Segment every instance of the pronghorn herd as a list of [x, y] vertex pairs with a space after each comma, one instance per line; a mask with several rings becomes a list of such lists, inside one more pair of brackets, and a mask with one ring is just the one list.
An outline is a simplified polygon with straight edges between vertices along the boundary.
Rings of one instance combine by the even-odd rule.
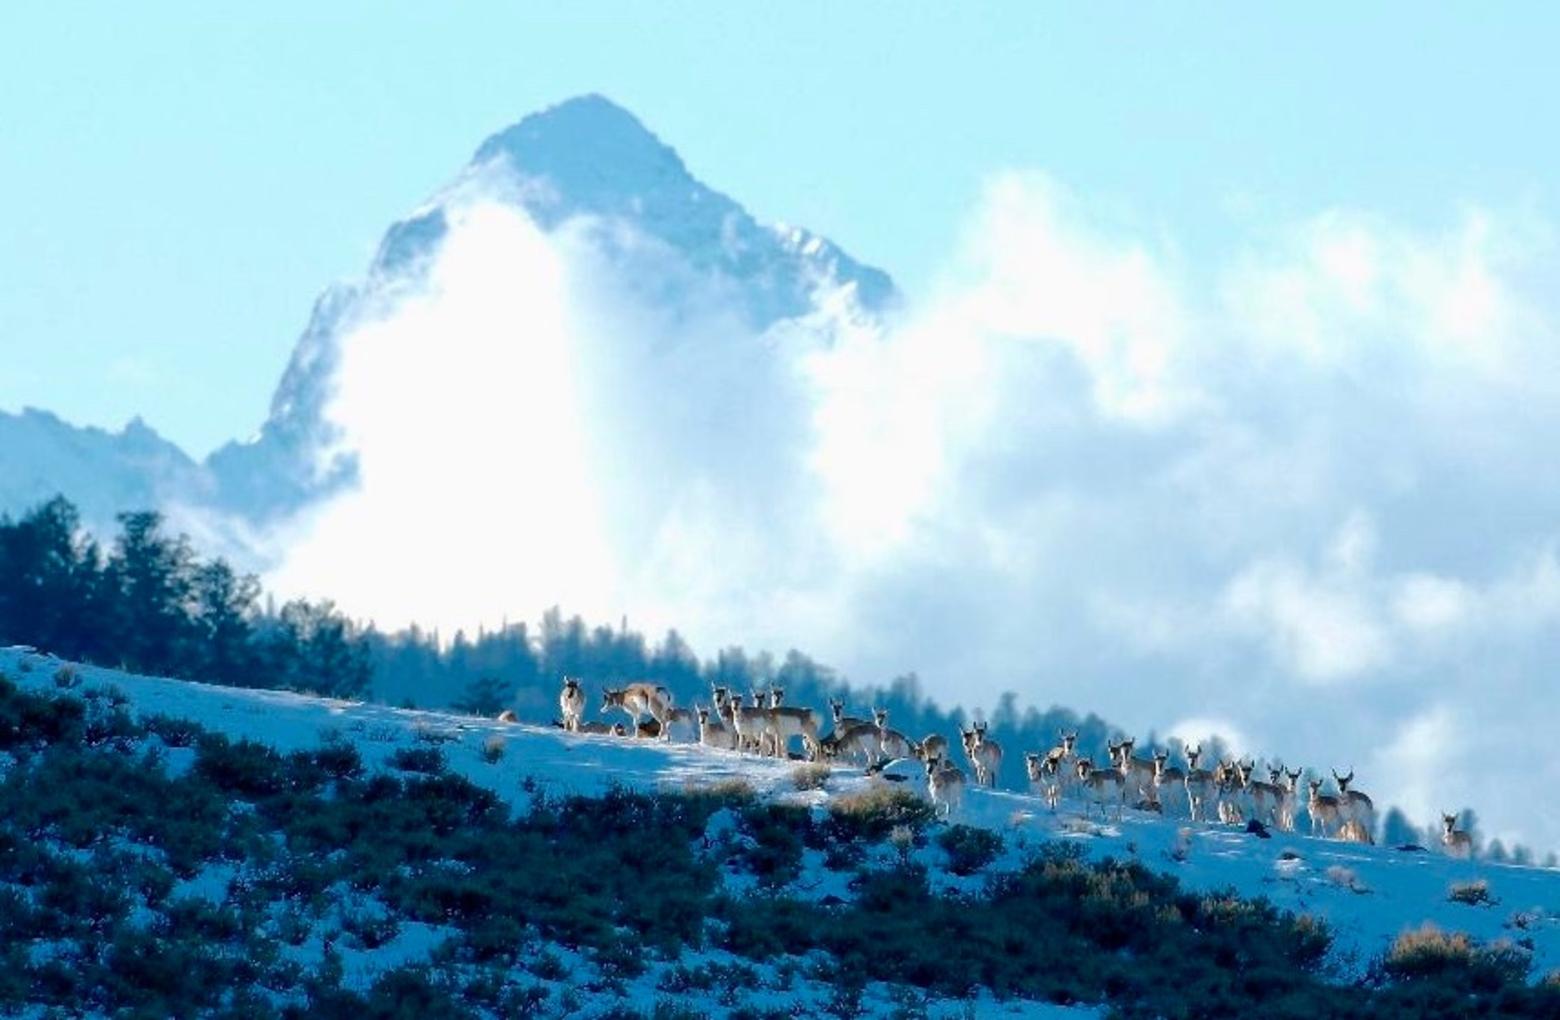
[[[890, 726], [888, 712], [878, 707], [869, 717], [849, 715], [843, 700], [829, 699], [829, 731], [817, 711], [785, 704], [783, 688], [743, 695], [723, 686], [712, 687], [710, 705], [677, 708], [667, 687], [641, 682], [604, 690], [599, 712], [621, 712], [630, 717], [628, 725], [584, 721], [585, 693], [578, 679], [566, 678], [559, 696], [562, 728], [573, 732], [691, 741], [716, 749], [789, 759], [796, 740], [803, 760], [851, 763], [875, 773], [894, 760], [919, 759], [924, 770], [928, 797], [945, 817], [960, 808], [967, 783], [994, 789], [1003, 759], [1003, 748], [989, 736], [986, 722], [976, 722], [959, 733], [970, 776], [949, 758], [950, 741], [938, 733], [916, 740]], [[1077, 732], [1061, 732], [1055, 747], [1023, 755], [1029, 787], [1055, 813], [1065, 799], [1080, 803], [1084, 815], [1121, 818], [1127, 808], [1227, 825], [1272, 827], [1293, 833], [1303, 807], [1312, 836], [1371, 844], [1377, 821], [1371, 797], [1354, 787], [1354, 771], [1331, 774], [1336, 792], [1324, 792], [1324, 778], [1305, 779], [1305, 771], [1270, 763], [1264, 780], [1255, 760], [1223, 759], [1205, 769], [1202, 746], [1184, 746], [1185, 767], [1172, 763], [1170, 750], [1156, 749], [1141, 757], [1134, 739], [1107, 741], [1105, 758], [1096, 759], [1079, 753]], [[1454, 856], [1471, 855], [1470, 834], [1456, 828], [1457, 816], [1443, 815], [1443, 847]]]

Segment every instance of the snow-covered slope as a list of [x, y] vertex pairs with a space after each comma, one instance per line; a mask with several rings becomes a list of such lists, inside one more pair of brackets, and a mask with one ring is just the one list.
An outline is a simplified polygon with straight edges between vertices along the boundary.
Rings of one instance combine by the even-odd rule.
[[[1191, 889], [1266, 897], [1280, 907], [1325, 917], [1337, 932], [1338, 963], [1344, 972], [1359, 971], [1399, 933], [1428, 922], [1487, 941], [1506, 939], [1530, 944], [1536, 974], [1560, 968], [1560, 871], [1453, 859], [1436, 852], [1412, 853], [1276, 833], [1268, 840], [1221, 826], [1191, 823], [1128, 811], [1123, 822], [1084, 821], [1068, 801], [1053, 815], [1040, 799], [1025, 792], [970, 790], [956, 820], [1005, 832], [1007, 849], [994, 867], [1016, 866], [1030, 847], [1047, 840], [1076, 841], [1097, 857], [1135, 858], [1175, 876]], [[326, 737], [344, 737], [356, 745], [368, 766], [382, 766], [396, 750], [441, 733], [448, 767], [522, 807], [537, 789], [556, 794], [601, 792], [614, 785], [677, 789], [741, 778], [765, 795], [822, 806], [830, 799], [885, 781], [839, 767], [824, 790], [797, 793], [792, 780], [795, 765], [686, 744], [567, 734], [557, 729], [261, 690], [224, 688], [83, 666], [77, 668], [83, 687], [112, 684], [127, 694], [133, 712], [187, 718], [217, 732], [264, 742], [284, 751], [315, 747]], [[49, 689], [59, 662], [24, 649], [0, 649], [0, 673], [36, 689]], [[1494, 904], [1472, 907], [1448, 899], [1453, 884], [1486, 881]], [[832, 880], [817, 860], [802, 883], [826, 890]], [[507, 748], [501, 762], [485, 761], [482, 748], [495, 737]], [[906, 782], [919, 789], [913, 769]]]

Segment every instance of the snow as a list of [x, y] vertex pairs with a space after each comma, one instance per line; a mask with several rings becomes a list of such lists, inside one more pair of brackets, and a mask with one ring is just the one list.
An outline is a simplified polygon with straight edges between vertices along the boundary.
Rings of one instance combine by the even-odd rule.
[[[1398, 934], [1427, 922], [1485, 940], [1530, 939], [1536, 974], [1560, 967], [1560, 870], [1452, 859], [1440, 852], [1410, 853], [1276, 832], [1265, 840], [1236, 829], [1128, 811], [1121, 822], [1084, 821], [1069, 801], [1054, 815], [1039, 797], [1021, 791], [970, 789], [954, 820], [1005, 832], [1006, 848], [991, 869], [1016, 868], [1038, 844], [1057, 839], [1081, 843], [1092, 857], [1130, 858], [1176, 876], [1188, 889], [1266, 897], [1281, 908], [1322, 916], [1337, 932], [1338, 963], [1345, 972], [1360, 970]], [[228, 736], [262, 741], [283, 752], [316, 746], [324, 739], [347, 739], [357, 746], [367, 766], [385, 768], [395, 749], [437, 741], [450, 768], [526, 811], [534, 792], [594, 794], [615, 786], [671, 790], [735, 780], [749, 783], [758, 793], [820, 808], [829, 799], [879, 781], [855, 769], [837, 768], [824, 790], [799, 793], [791, 783], [795, 764], [683, 744], [570, 734], [558, 729], [272, 691], [226, 688], [79, 665], [80, 691], [112, 684], [127, 694], [132, 711], [185, 717]], [[50, 691], [57, 662], [28, 649], [0, 649], [0, 672], [27, 687]], [[851, 897], [844, 879], [811, 850], [789, 892], [813, 900]], [[444, 933], [406, 930], [392, 943], [397, 962], [432, 951]], [[1469, 906], [1447, 898], [1453, 883], [1487, 881], [1494, 905]], [[940, 889], [976, 890], [984, 876], [961, 879], [933, 867]], [[226, 876], [211, 872], [188, 883], [187, 892], [218, 895]], [[706, 834], [714, 840], [736, 835], [732, 819], [716, 813]], [[483, 760], [482, 749], [490, 738], [502, 739], [506, 751], [496, 763]], [[699, 961], [685, 957], [636, 980], [653, 985], [674, 965], [693, 967]], [[941, 851], [931, 846], [914, 851], [929, 865], [940, 863]], [[1025, 1016], [1078, 1016], [1052, 1008]]]

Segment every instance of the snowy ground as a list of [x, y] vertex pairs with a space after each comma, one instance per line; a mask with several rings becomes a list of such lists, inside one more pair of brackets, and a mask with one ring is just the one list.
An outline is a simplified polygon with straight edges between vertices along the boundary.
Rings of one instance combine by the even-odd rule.
[[[1454, 860], [1436, 852], [1411, 853], [1276, 833], [1268, 840], [1216, 825], [1201, 825], [1128, 811], [1122, 823], [1083, 822], [1075, 805], [1065, 802], [1055, 815], [1038, 798], [1022, 792], [970, 790], [956, 819], [1007, 833], [1007, 850], [993, 867], [1015, 866], [1029, 845], [1053, 838], [1082, 842], [1094, 856], [1132, 857], [1177, 876], [1186, 887], [1265, 896], [1280, 906], [1325, 917], [1338, 933], [1339, 963], [1347, 969], [1361, 967], [1399, 933], [1427, 921], [1486, 940], [1506, 938], [1531, 944], [1537, 974], [1560, 967], [1560, 871]], [[875, 781], [852, 769], [837, 769], [824, 790], [798, 794], [791, 782], [795, 764], [677, 744], [567, 734], [555, 729], [269, 691], [217, 687], [79, 666], [80, 687], [115, 685], [126, 694], [134, 712], [188, 718], [218, 732], [265, 742], [283, 751], [316, 746], [331, 735], [353, 741], [369, 767], [381, 766], [397, 749], [440, 738], [449, 767], [522, 807], [535, 791], [592, 793], [614, 784], [675, 789], [738, 778], [769, 795], [820, 805], [828, 798]], [[29, 688], [51, 690], [59, 661], [21, 649], [0, 649], [0, 672]], [[811, 851], [799, 886], [818, 895], [840, 894], [820, 856]], [[1486, 880], [1495, 904], [1470, 907], [1447, 898], [1453, 883]], [[1084, 1016], [1090, 1011], [989, 1003], [979, 1015]], [[782, 992], [791, 999], [827, 994], [799, 975]], [[496, 763], [483, 760], [484, 746], [502, 740], [505, 754]], [[667, 965], [638, 979], [653, 986], [665, 980]], [[435, 941], [437, 932], [412, 933], [419, 946]], [[676, 965], [694, 967], [705, 961], [684, 959]], [[947, 885], [964, 881], [943, 873]]]

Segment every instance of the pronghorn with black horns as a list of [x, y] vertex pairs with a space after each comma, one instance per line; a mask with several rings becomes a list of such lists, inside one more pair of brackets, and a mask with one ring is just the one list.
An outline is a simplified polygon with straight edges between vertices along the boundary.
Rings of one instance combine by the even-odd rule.
[[973, 723], [971, 729], [966, 731], [961, 728], [961, 735], [966, 755], [975, 769], [977, 785], [994, 788], [1000, 769], [1003, 753], [1001, 746], [987, 736], [988, 724], [982, 721]]
[[1125, 738], [1118, 744], [1110, 745], [1113, 761], [1127, 781], [1128, 795], [1137, 797], [1135, 806], [1146, 802], [1151, 808], [1158, 808], [1157, 788], [1154, 781], [1155, 765], [1152, 759], [1139, 758], [1134, 755], [1135, 739]]
[[1173, 804], [1187, 798], [1186, 782], [1187, 772], [1179, 767], [1168, 764], [1169, 750], [1153, 752], [1153, 758], [1155, 770], [1154, 781], [1162, 811], [1167, 804]]
[[1449, 856], [1470, 860], [1473, 855], [1473, 845], [1471, 833], [1457, 828], [1458, 815], [1442, 812], [1443, 831], [1442, 844]]
[[944, 818], [948, 818], [961, 804], [967, 780], [963, 771], [943, 758], [927, 758], [924, 766], [926, 771], [929, 798]]
[[1354, 770], [1351, 768], [1347, 776], [1339, 776], [1335, 769], [1331, 771], [1338, 786], [1340, 799], [1347, 819], [1358, 823], [1367, 835], [1375, 831], [1375, 816], [1373, 800], [1363, 792], [1350, 788], [1354, 778]]
[[1188, 769], [1185, 775], [1184, 783], [1187, 795], [1189, 817], [1194, 821], [1207, 821], [1206, 808], [1209, 800], [1217, 796], [1218, 778], [1214, 771], [1200, 768], [1198, 763], [1203, 753], [1200, 744], [1195, 748], [1188, 748], [1185, 752], [1188, 763]]
[[565, 676], [559, 698], [559, 704], [565, 730], [572, 732], [579, 732], [586, 705], [584, 692], [578, 679]]
[[1043, 796], [1053, 814], [1057, 809], [1061, 791], [1060, 774], [1060, 758], [1029, 751], [1025, 756], [1026, 771], [1032, 793], [1037, 793]]
[[879, 750], [882, 758], [889, 760], [909, 758], [914, 755], [914, 745], [901, 732], [888, 727], [888, 710], [880, 708], [874, 710], [874, 720], [879, 732]]

